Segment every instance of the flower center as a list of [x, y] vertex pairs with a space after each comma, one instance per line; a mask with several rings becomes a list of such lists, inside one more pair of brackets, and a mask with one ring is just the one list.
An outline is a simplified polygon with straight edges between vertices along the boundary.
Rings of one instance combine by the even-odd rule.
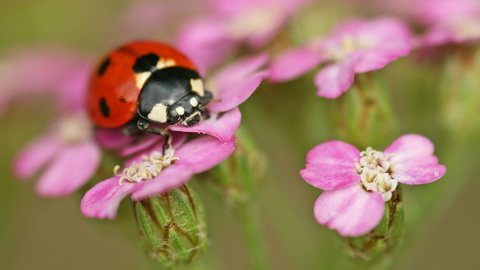
[[[331, 59], [336, 62], [340, 62], [344, 60], [347, 56], [356, 51], [370, 49], [375, 45], [375, 41], [373, 37], [358, 35], [360, 36], [353, 36], [348, 34], [344, 34], [341, 38], [325, 42], [322, 46], [323, 47], [320, 51], [324, 52], [323, 54], [330, 56]], [[324, 43], [321, 40], [320, 43]]]
[[115, 166], [114, 171], [115, 175], [122, 177], [119, 180], [119, 184], [122, 185], [124, 180], [130, 183], [137, 182], [152, 180], [155, 177], [164, 169], [174, 164], [176, 160], [179, 160], [179, 158], [174, 156], [174, 150], [169, 148], [163, 156], [159, 151], [154, 151], [148, 156], [143, 156], [140, 164], [133, 165], [127, 168], [123, 169], [122, 173], [119, 173], [120, 166]]
[[263, 34], [271, 29], [272, 25], [281, 15], [281, 9], [274, 7], [267, 8], [261, 8], [253, 9], [247, 12], [245, 12], [230, 21], [228, 25], [229, 35], [235, 38], [246, 38], [249, 36], [259, 35]]
[[453, 24], [454, 31], [459, 34], [461, 38], [468, 39], [475, 39], [480, 37], [480, 31], [479, 22], [478, 20], [468, 19], [463, 19]]
[[392, 192], [396, 189], [398, 182], [390, 176], [390, 170], [391, 162], [387, 160], [393, 154], [390, 154], [385, 157], [383, 152], [376, 151], [369, 147], [368, 146], [367, 150], [360, 153], [360, 163], [355, 162], [355, 165], [357, 172], [361, 177], [362, 184], [365, 190], [377, 192], [381, 194], [383, 199], [385, 202], [390, 200], [392, 196]]
[[86, 141], [92, 137], [92, 125], [88, 119], [87, 119], [86, 115], [82, 113], [77, 113], [79, 114], [72, 115], [64, 118], [59, 121], [58, 130], [58, 134], [61, 140], [69, 144], [77, 144]]

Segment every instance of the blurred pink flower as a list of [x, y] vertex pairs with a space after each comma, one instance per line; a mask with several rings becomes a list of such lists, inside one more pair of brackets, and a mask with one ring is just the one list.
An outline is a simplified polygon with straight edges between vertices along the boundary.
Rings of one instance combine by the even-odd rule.
[[0, 111], [8, 105], [8, 101], [14, 98], [34, 98], [36, 93], [54, 93], [58, 99], [58, 104], [62, 110], [75, 111], [83, 106], [86, 80], [89, 72], [91, 62], [89, 58], [62, 48], [58, 48], [51, 46], [36, 48], [26, 48], [18, 49], [6, 55], [0, 59], [0, 101], [4, 106], [0, 106]]
[[24, 51], [3, 64], [7, 73], [1, 73], [5, 80], [0, 80], [0, 88], [11, 98], [19, 95], [27, 99], [30, 93], [42, 91], [49, 91], [54, 93], [60, 110], [59, 117], [46, 133], [42, 135], [24, 148], [14, 160], [13, 169], [15, 175], [22, 180], [30, 178], [38, 171], [45, 166], [45, 170], [41, 175], [36, 186], [36, 190], [39, 195], [47, 197], [67, 196], [86, 183], [95, 172], [100, 162], [101, 153], [98, 145], [94, 142], [92, 134], [92, 126], [84, 111], [85, 97], [90, 65], [78, 55], [64, 51], [51, 49], [52, 50]]
[[181, 186], [190, 180], [194, 175], [208, 170], [215, 166], [232, 154], [235, 150], [234, 142], [235, 136], [228, 141], [223, 142], [209, 136], [205, 136], [198, 139], [193, 140], [181, 146], [173, 140], [172, 144], [172, 148], [168, 150], [162, 156], [162, 150], [163, 142], [158, 144], [152, 149], [146, 150], [126, 162], [123, 172], [96, 185], [86, 193], [81, 203], [81, 210], [84, 215], [90, 217], [114, 219], [121, 200], [132, 193], [132, 199], [136, 201], [145, 199], [149, 197], [165, 193], [170, 189]]
[[480, 1], [476, 0], [417, 0], [418, 20], [422, 22], [428, 26], [427, 31], [421, 39], [421, 45], [431, 46], [432, 45], [441, 45], [447, 43], [463, 43], [473, 41], [478, 41], [480, 38]]
[[293, 49], [284, 53], [271, 64], [270, 68], [269, 80], [276, 82], [289, 80], [295, 78], [324, 63], [327, 64], [317, 74], [315, 78], [315, 84], [318, 88], [317, 95], [328, 98], [336, 98], [348, 89], [354, 81], [354, 74], [380, 69], [390, 62], [400, 57], [409, 54], [412, 48], [412, 35], [407, 26], [400, 21], [392, 18], [382, 18], [373, 20], [352, 19], [343, 23], [338, 27], [327, 37], [314, 40], [301, 48]]
[[68, 196], [88, 181], [96, 171], [100, 162], [101, 154], [100, 148], [92, 138], [92, 128], [91, 124], [82, 111], [75, 114], [68, 114], [62, 117], [51, 127], [49, 131], [42, 135], [24, 148], [17, 156], [14, 161], [13, 168], [14, 173], [19, 179], [24, 180], [32, 177], [36, 172], [45, 166], [45, 170], [40, 177], [36, 185], [36, 191], [40, 196], [49, 197]]
[[132, 1], [120, 15], [119, 20], [116, 24], [116, 29], [120, 32], [122, 39], [129, 40], [150, 37], [162, 37], [162, 39], [166, 39], [177, 30], [178, 21], [182, 21], [193, 16], [198, 16], [202, 14], [206, 14], [209, 8], [209, 4], [207, 0], [147, 0], [145, 1]]
[[410, 185], [429, 183], [442, 177], [446, 171], [446, 166], [438, 164], [438, 158], [433, 155], [434, 145], [426, 138], [420, 135], [410, 134], [399, 138], [383, 152], [375, 151], [369, 147], [366, 151], [361, 152], [352, 145], [339, 141], [331, 141], [323, 143], [315, 147], [308, 153], [306, 168], [300, 171], [301, 176], [310, 184], [318, 188], [325, 190], [316, 201], [314, 208], [314, 215], [319, 223], [337, 231], [341, 235], [347, 237], [356, 237], [367, 233], [376, 227], [382, 218], [384, 211], [384, 202], [389, 201], [392, 195], [392, 191], [396, 189], [398, 182]]
[[206, 80], [206, 89], [212, 92], [214, 99], [221, 99], [221, 102], [214, 102], [209, 106], [210, 118], [204, 119], [197, 124], [191, 127], [179, 126], [172, 127], [171, 130], [176, 131], [187, 132], [202, 133], [217, 137], [220, 141], [229, 141], [240, 124], [241, 116], [238, 106], [242, 103], [255, 91], [262, 81], [268, 74], [266, 70], [259, 70], [267, 63], [268, 57], [264, 54], [252, 56], [241, 59], [234, 63], [228, 66]]
[[191, 20], [181, 30], [175, 43], [177, 47], [193, 60], [201, 69], [208, 70], [229, 56], [233, 54], [235, 50], [244, 44], [254, 49], [258, 49], [268, 43], [281, 29], [287, 22], [292, 15], [303, 5], [311, 0], [215, 0], [211, 0], [211, 11], [202, 17]]

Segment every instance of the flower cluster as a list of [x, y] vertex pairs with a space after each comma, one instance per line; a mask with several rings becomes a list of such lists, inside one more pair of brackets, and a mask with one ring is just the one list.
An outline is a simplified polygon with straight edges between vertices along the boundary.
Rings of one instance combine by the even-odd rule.
[[[404, 4], [400, 13], [404, 18], [384, 16], [371, 19], [351, 18], [340, 23], [329, 33], [310, 40], [301, 40], [297, 48], [286, 26], [294, 15], [314, 1], [308, 0], [198, 0], [190, 6], [145, 1], [135, 6], [122, 17], [135, 34], [172, 23], [178, 14], [182, 19], [172, 40], [178, 50], [164, 55], [122, 47], [115, 52], [134, 59], [126, 64], [115, 62], [111, 53], [95, 70], [89, 57], [63, 50], [20, 51], [2, 60], [0, 67], [0, 112], [7, 106], [9, 101], [22, 95], [26, 98], [45, 92], [55, 95], [58, 116], [45, 132], [22, 149], [14, 159], [12, 170], [21, 181], [38, 176], [35, 192], [44, 197], [68, 196], [99, 175], [105, 180], [94, 183], [81, 200], [81, 212], [87, 217], [115, 219], [121, 201], [129, 195], [134, 204], [140, 224], [147, 224], [141, 231], [156, 230], [150, 244], [156, 249], [151, 253], [161, 256], [165, 245], [156, 238], [159, 234], [169, 246], [170, 229], [195, 246], [188, 232], [154, 220], [169, 221], [175, 211], [150, 210], [151, 205], [170, 204], [169, 194], [182, 194], [180, 201], [186, 198], [193, 222], [186, 227], [194, 227], [201, 214], [186, 184], [196, 175], [210, 170], [224, 161], [236, 151], [235, 140], [241, 141], [241, 132], [236, 132], [242, 120], [239, 105], [246, 101], [266, 78], [271, 83], [285, 82], [302, 76], [312, 71], [316, 72], [313, 82], [308, 82], [320, 97], [336, 99], [352, 87], [357, 90], [345, 94], [349, 99], [340, 99], [340, 110], [348, 115], [336, 135], [356, 144], [357, 137], [386, 138], [381, 126], [395, 125], [389, 122], [388, 94], [377, 89], [377, 77], [359, 74], [377, 71], [415, 49], [454, 43], [476, 43], [480, 37], [480, 2], [472, 0], [410, 0], [416, 8], [410, 9]], [[321, 143], [307, 153], [306, 168], [299, 173], [308, 184], [323, 190], [314, 206], [314, 215], [318, 223], [335, 230], [343, 237], [358, 237], [373, 231], [381, 223], [386, 207], [399, 193], [399, 184], [415, 185], [433, 182], [444, 176], [446, 169], [434, 154], [433, 142], [421, 135], [409, 134], [400, 137], [382, 152], [369, 147], [362, 151], [347, 142], [335, 140]], [[123, 94], [134, 96], [122, 126], [110, 128], [95, 126], [94, 114], [88, 115], [88, 107], [92, 104], [107, 121], [117, 107], [107, 105], [106, 97], [87, 99], [95, 88], [93, 83], [112, 67], [125, 68], [128, 79], [106, 79], [105, 85], [117, 84], [112, 99], [118, 103], [128, 103]], [[247, 173], [256, 174], [250, 168], [257, 160], [256, 151], [250, 151], [250, 145], [238, 143], [239, 148], [246, 147], [226, 163], [228, 168], [218, 168], [218, 178], [238, 175], [230, 184], [247, 179]], [[148, 119], [142, 115], [140, 96], [146, 92], [147, 81], [152, 82], [152, 92], [161, 97], [149, 110]], [[99, 173], [104, 153], [114, 156], [122, 164], [108, 169], [109, 177]], [[408, 24], [410, 20], [422, 28], [423, 34], [415, 36]], [[204, 240], [204, 225], [198, 225], [196, 238]], [[177, 81], [175, 75], [184, 76], [182, 72], [195, 74]], [[282, 108], [303, 106], [286, 101]], [[388, 1], [381, 8], [396, 6], [397, 1]], [[233, 191], [231, 197], [250, 197]], [[189, 119], [185, 107], [194, 111]], [[162, 77], [157, 74], [178, 69]], [[181, 251], [194, 248], [178, 245]], [[153, 101], [154, 94], [142, 100]], [[297, 121], [312, 121], [298, 117]], [[155, 72], [158, 78], [150, 80]], [[243, 203], [249, 200], [236, 198]]]

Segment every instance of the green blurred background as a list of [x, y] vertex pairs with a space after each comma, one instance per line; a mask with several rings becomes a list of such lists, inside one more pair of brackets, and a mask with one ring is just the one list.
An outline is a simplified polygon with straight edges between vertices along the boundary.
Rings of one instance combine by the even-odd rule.
[[[436, 147], [436, 154], [447, 167], [447, 175], [432, 185], [403, 187], [406, 221], [404, 242], [394, 256], [394, 269], [477, 269], [480, 263], [480, 201], [478, 196], [480, 188], [480, 136], [465, 137], [448, 135], [442, 128], [438, 91], [441, 70], [433, 65], [419, 63], [413, 54], [390, 64], [380, 72], [389, 88], [396, 118], [398, 122], [398, 133], [373, 146], [384, 150], [399, 134], [418, 133], [431, 139]], [[155, 265], [144, 253], [135, 233], [124, 234], [135, 230], [129, 203], [126, 199], [121, 206], [122, 211], [116, 221], [100, 221], [84, 217], [80, 212], [79, 204], [83, 194], [78, 193], [67, 198], [41, 199], [34, 194], [32, 183], [19, 183], [10, 172], [11, 160], [21, 147], [44, 131], [56, 113], [52, 99], [47, 96], [19, 98], [10, 103], [0, 121], [0, 269], [153, 269]], [[269, 165], [266, 180], [259, 194], [261, 220], [273, 269], [326, 269], [341, 268], [343, 264], [341, 241], [335, 232], [317, 224], [313, 216], [313, 204], [321, 191], [306, 184], [298, 173], [304, 166], [306, 153], [314, 146], [324, 141], [337, 138], [331, 126], [334, 101], [316, 97], [311, 74], [307, 78], [280, 85], [263, 84], [241, 108], [243, 115], [242, 125], [249, 130], [257, 145], [266, 155]], [[125, 30], [125, 14], [135, 1], [103, 0], [66, 1], [56, 0], [5, 0], [0, 2], [0, 59], [10, 51], [20, 47], [50, 44], [60, 45], [85, 52], [97, 57], [124, 41], [140, 37], [153, 38], [171, 41], [173, 32], [181, 24], [181, 19], [170, 21], [168, 27], [157, 27], [155, 31], [138, 32]], [[210, 246], [203, 261], [214, 269], [248, 269], [247, 257], [240, 230], [233, 215], [222, 200], [214, 196], [208, 186], [194, 180], [193, 184], [204, 201], [207, 215]], [[356, 13], [349, 5], [334, 1], [322, 1], [315, 10], [297, 15], [289, 29], [294, 39], [303, 40], [308, 36], [324, 33], [343, 18]]]

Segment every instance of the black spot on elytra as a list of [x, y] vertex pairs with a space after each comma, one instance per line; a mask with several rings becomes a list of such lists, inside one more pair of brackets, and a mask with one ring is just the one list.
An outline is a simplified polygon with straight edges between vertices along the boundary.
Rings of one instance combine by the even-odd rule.
[[98, 72], [97, 70], [98, 76], [102, 76], [108, 67], [110, 63], [110, 58], [106, 58], [99, 67]]
[[137, 59], [133, 67], [133, 71], [136, 73], [151, 72], [155, 71], [157, 69], [156, 66], [159, 60], [159, 56], [155, 54], [151, 53], [142, 56]]
[[119, 101], [123, 103], [127, 103], [127, 99], [126, 101], [125, 97], [122, 97], [118, 98]]
[[105, 98], [101, 98], [99, 102], [100, 109], [104, 117], [109, 117], [109, 111], [110, 111]]

